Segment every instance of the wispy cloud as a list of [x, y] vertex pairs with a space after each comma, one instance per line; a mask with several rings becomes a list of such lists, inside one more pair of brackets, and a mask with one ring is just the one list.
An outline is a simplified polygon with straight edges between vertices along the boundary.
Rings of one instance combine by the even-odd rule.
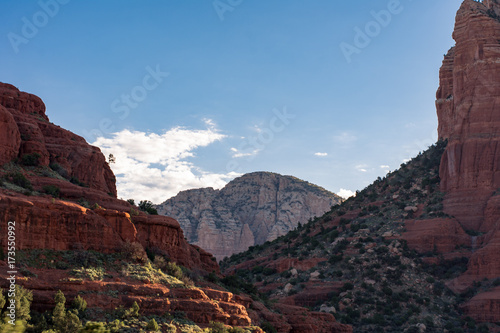
[[328, 155], [328, 153], [318, 152], [317, 151], [314, 155], [318, 157], [327, 157]]
[[350, 197], [355, 196], [356, 193], [350, 190], [345, 189], [341, 188], [340, 191], [337, 192], [337, 196], [338, 195], [343, 198], [346, 199]]
[[232, 156], [234, 158], [239, 158], [255, 156], [262, 150], [258, 149], [254, 148], [255, 149], [250, 148], [245, 150], [240, 150], [234, 147], [231, 148]]
[[365, 164], [360, 164], [362, 165], [356, 165], [355, 168], [357, 171], [364, 172], [368, 172], [367, 168], [369, 167]]
[[226, 136], [218, 131], [214, 122], [206, 118], [205, 123], [208, 128], [203, 130], [195, 130], [178, 127], [173, 128], [160, 134], [126, 130], [112, 134], [111, 138], [99, 138], [92, 144], [101, 148], [105, 155], [113, 154], [117, 160], [111, 166], [117, 178], [118, 195], [125, 199], [132, 198], [139, 200], [147, 199], [156, 203], [160, 203], [176, 194], [180, 191], [192, 188], [208, 187], [221, 188], [229, 181], [239, 175], [233, 172], [225, 174], [219, 173], [211, 173], [203, 170], [187, 159], [195, 156], [195, 150], [209, 145], [215, 142], [223, 140]]

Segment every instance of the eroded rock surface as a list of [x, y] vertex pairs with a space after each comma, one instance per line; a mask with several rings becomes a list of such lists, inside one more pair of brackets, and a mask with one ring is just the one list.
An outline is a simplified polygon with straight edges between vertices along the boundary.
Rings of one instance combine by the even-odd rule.
[[186, 235], [188, 241], [210, 252], [219, 260], [227, 256], [247, 250], [249, 247], [273, 240], [296, 228], [299, 223], [304, 223], [312, 217], [322, 215], [341, 200], [338, 196], [319, 187], [293, 177], [264, 172], [256, 172], [239, 177], [220, 190], [208, 188], [184, 191], [173, 197], [157, 207], [160, 214], [171, 216], [178, 220]]

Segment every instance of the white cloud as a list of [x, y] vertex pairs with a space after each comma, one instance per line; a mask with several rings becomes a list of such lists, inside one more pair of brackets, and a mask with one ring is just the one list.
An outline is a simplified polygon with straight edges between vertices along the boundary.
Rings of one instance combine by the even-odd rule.
[[175, 195], [180, 191], [192, 188], [208, 187], [221, 188], [229, 181], [239, 175], [233, 172], [227, 174], [207, 172], [195, 166], [193, 162], [185, 160], [190, 157], [194, 157], [194, 151], [199, 148], [204, 147], [227, 137], [216, 130], [214, 122], [208, 119], [204, 123], [209, 127], [204, 130], [192, 130], [180, 127], [173, 128], [160, 134], [126, 130], [113, 134], [111, 138], [99, 138], [92, 144], [101, 148], [106, 157], [112, 153], [117, 160], [111, 166], [117, 178], [118, 195], [125, 199], [150, 200], [156, 203], [160, 203]]
[[386, 165], [381, 165], [380, 168], [383, 169], [390, 169], [390, 166]]
[[356, 193], [350, 190], [345, 189], [341, 188], [339, 192], [337, 192], [337, 196], [338, 195], [343, 198], [346, 199], [350, 197], [355, 196]]
[[256, 148], [254, 149], [249, 149], [242, 151], [236, 148], [233, 147], [230, 149], [232, 153], [232, 157], [235, 158], [249, 157], [257, 155], [261, 150]]
[[316, 152], [314, 155], [318, 157], [327, 157], [328, 155], [328, 153]]
[[368, 172], [367, 168], [368, 166], [364, 164], [360, 165], [355, 166], [355, 168], [357, 171], [364, 172]]

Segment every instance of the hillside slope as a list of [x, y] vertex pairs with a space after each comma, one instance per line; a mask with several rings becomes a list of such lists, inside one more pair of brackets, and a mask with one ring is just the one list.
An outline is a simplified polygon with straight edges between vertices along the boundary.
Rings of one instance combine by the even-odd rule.
[[178, 220], [189, 242], [198, 246], [211, 253], [219, 260], [232, 254], [246, 251], [249, 247], [273, 240], [296, 228], [298, 223], [323, 214], [333, 206], [342, 201], [340, 197], [320, 187], [290, 176], [283, 176], [278, 174], [266, 172], [255, 172], [236, 178], [220, 190], [208, 188], [184, 191], [160, 205], [156, 206], [160, 214], [170, 216]]
[[353, 198], [334, 208], [322, 217], [275, 241], [222, 261], [224, 271], [256, 283], [260, 290], [282, 303], [302, 305], [335, 313], [340, 321], [353, 324], [355, 331], [416, 332], [475, 332], [500, 331], [500, 230], [499, 190], [500, 154], [498, 150], [500, 127], [498, 91], [500, 87], [500, 4], [495, 0], [476, 1], [464, 0], [457, 13], [454, 37], [456, 44], [444, 57], [436, 103], [439, 122], [439, 143], [383, 179], [379, 179]]

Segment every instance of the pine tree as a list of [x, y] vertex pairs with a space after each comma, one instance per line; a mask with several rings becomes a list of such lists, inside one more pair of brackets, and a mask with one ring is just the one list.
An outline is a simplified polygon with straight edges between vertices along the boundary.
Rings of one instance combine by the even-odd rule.
[[78, 316], [78, 310], [73, 310], [66, 312], [65, 305], [66, 299], [63, 293], [59, 290], [56, 294], [54, 298], [56, 305], [53, 312], [52, 320], [57, 331], [63, 333], [74, 333], [78, 332], [82, 325], [80, 320]]
[[31, 291], [24, 288], [24, 287], [16, 285], [16, 293], [15, 297], [16, 303], [16, 319], [24, 322], [25, 323], [31, 319], [30, 312], [30, 307], [33, 299], [33, 295]]

